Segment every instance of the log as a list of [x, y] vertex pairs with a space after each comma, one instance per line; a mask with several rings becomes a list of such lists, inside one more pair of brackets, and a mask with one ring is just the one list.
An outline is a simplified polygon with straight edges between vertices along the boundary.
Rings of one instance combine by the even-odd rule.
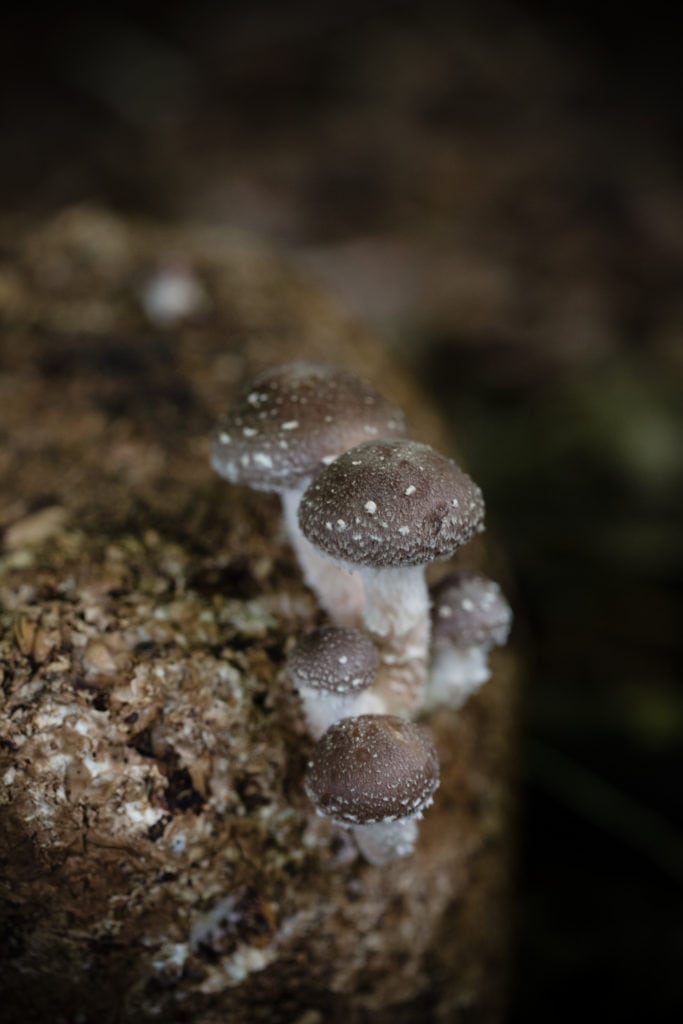
[[[414, 436], [445, 449], [443, 428], [423, 395], [364, 331], [272, 254], [244, 238], [202, 228], [176, 228], [138, 223], [83, 204], [23, 230], [3, 231], [0, 246], [1, 390], [0, 519], [1, 679], [0, 698], [0, 1012], [4, 1024], [164, 1022], [439, 1022], [500, 1020], [505, 978], [510, 806], [515, 665], [510, 652], [495, 653], [493, 680], [459, 713], [436, 711], [428, 719], [441, 758], [442, 782], [413, 856], [379, 869], [362, 861], [345, 831], [314, 815], [302, 789], [303, 772], [312, 747], [283, 662], [299, 638], [324, 620], [287, 546], [276, 497], [228, 485], [212, 472], [207, 459], [209, 430], [244, 382], [265, 366], [297, 358], [333, 362], [357, 371], [405, 410]], [[485, 539], [466, 547], [458, 564], [490, 570], [496, 555]]]

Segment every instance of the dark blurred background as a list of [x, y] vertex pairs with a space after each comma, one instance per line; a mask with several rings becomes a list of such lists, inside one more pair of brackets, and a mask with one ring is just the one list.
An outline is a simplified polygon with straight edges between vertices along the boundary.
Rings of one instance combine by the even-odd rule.
[[573, 4], [569, 10], [537, 2], [439, 4], [199, 3], [127, 4], [5, 12], [0, 40], [0, 220], [6, 228], [73, 201], [98, 199], [120, 210], [172, 221], [198, 220], [263, 238], [324, 283], [411, 368], [451, 423], [454, 438], [486, 495], [490, 522], [510, 559], [516, 635], [528, 668], [522, 711], [521, 798], [510, 1021], [570, 1021], [593, 1010], [619, 1022], [678, 1019], [683, 1003], [683, 809], [680, 795], [683, 701], [681, 684], [683, 467], [683, 230], [680, 35], [663, 5]]

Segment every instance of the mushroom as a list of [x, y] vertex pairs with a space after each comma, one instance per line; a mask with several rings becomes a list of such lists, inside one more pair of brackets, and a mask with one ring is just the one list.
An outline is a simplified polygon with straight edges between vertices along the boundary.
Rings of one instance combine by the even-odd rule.
[[292, 651], [287, 663], [288, 673], [300, 696], [310, 733], [317, 739], [333, 724], [342, 718], [370, 712], [380, 712], [384, 710], [381, 700], [370, 691], [379, 666], [379, 655], [371, 639], [362, 631], [351, 628], [328, 626], [312, 632]]
[[347, 451], [322, 471], [305, 491], [299, 507], [299, 522], [304, 536], [337, 563], [359, 572], [365, 589], [364, 625], [379, 647], [382, 666], [376, 687], [392, 713], [411, 713], [422, 703], [426, 679], [430, 629], [429, 602], [423, 567], [435, 559], [447, 557], [483, 528], [484, 506], [481, 491], [456, 463], [424, 444], [405, 440], [371, 441]]
[[383, 399], [369, 384], [344, 369], [308, 362], [294, 362], [270, 369], [258, 376], [214, 430], [211, 442], [211, 464], [220, 475], [232, 482], [246, 484], [258, 490], [278, 492], [281, 498], [287, 530], [307, 583], [317, 595], [322, 606], [337, 623], [354, 625], [362, 614], [363, 593], [359, 581], [348, 573], [329, 564], [302, 536], [297, 523], [297, 511], [301, 495], [316, 473], [339, 454], [364, 440], [404, 435], [406, 427], [402, 413]]
[[382, 865], [412, 853], [417, 839], [417, 821], [432, 802], [439, 780], [438, 757], [431, 737], [425, 728], [403, 718], [389, 715], [363, 715], [343, 719], [328, 729], [316, 747], [305, 776], [305, 790], [318, 813], [345, 827], [350, 827], [360, 851], [371, 864]]
[[457, 709], [490, 678], [488, 655], [492, 647], [504, 645], [508, 637], [512, 620], [512, 611], [498, 583], [478, 573], [462, 570], [447, 575], [432, 590], [432, 661], [424, 707], [428, 710], [440, 705]]

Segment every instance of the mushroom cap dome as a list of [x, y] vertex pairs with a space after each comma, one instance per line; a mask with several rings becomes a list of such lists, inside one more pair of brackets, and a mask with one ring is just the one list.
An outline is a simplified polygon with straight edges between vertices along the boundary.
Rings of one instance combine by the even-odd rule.
[[271, 368], [256, 377], [228, 414], [220, 420], [213, 433], [211, 441], [211, 464], [219, 474], [234, 483], [245, 483], [257, 489], [275, 491], [296, 488], [330, 459], [356, 444], [372, 438], [402, 436], [406, 430], [404, 418], [400, 411], [382, 398], [369, 384], [347, 371], [332, 366], [307, 362], [294, 362]]
[[448, 557], [483, 527], [484, 503], [480, 489], [457, 464], [427, 445], [407, 440], [369, 441], [347, 451], [319, 473], [304, 493], [299, 509], [299, 524], [306, 538], [336, 560], [378, 569], [426, 564], [438, 558]]
[[434, 642], [442, 641], [462, 647], [481, 645], [501, 645], [506, 643], [512, 621], [512, 611], [498, 583], [478, 573], [462, 570], [449, 574], [431, 589]]
[[327, 731], [319, 742], [309, 763], [305, 781], [306, 792], [320, 813], [346, 823], [365, 824], [417, 816], [428, 806], [439, 783], [439, 767], [438, 758], [431, 736], [425, 728], [402, 718], [388, 715], [364, 715], [340, 720]]
[[314, 631], [304, 638], [289, 656], [287, 667], [293, 682], [298, 688], [306, 687], [341, 696], [347, 694], [357, 694], [372, 684], [379, 667], [379, 655], [376, 647], [368, 635], [360, 630], [344, 627], [328, 626]]

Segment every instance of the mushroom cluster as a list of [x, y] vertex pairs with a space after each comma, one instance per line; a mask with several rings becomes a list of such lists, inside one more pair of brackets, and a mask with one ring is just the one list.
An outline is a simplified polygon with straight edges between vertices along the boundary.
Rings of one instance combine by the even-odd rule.
[[287, 672], [299, 695], [308, 730], [317, 743], [306, 774], [305, 789], [318, 813], [351, 830], [359, 850], [371, 864], [382, 865], [414, 851], [418, 821], [439, 783], [438, 757], [428, 732], [410, 719], [443, 704], [457, 709], [488, 676], [487, 656], [491, 645], [505, 643], [512, 616], [496, 584], [474, 574], [454, 574], [429, 595], [423, 571], [430, 562], [449, 557], [483, 528], [484, 504], [480, 489], [454, 461], [418, 441], [408, 439], [403, 414], [352, 373], [323, 365], [299, 362], [268, 370], [255, 379], [213, 432], [211, 465], [229, 481], [280, 493], [287, 529], [306, 581], [333, 622], [304, 638], [288, 657]]
[[365, 589], [364, 624], [379, 646], [384, 669], [380, 687], [392, 711], [410, 713], [419, 707], [424, 693], [429, 649], [429, 601], [423, 568], [435, 559], [446, 558], [482, 528], [484, 507], [480, 489], [456, 464], [427, 445], [408, 440], [372, 441], [350, 449], [320, 472], [301, 497], [299, 521], [304, 537], [339, 564], [357, 572]]

